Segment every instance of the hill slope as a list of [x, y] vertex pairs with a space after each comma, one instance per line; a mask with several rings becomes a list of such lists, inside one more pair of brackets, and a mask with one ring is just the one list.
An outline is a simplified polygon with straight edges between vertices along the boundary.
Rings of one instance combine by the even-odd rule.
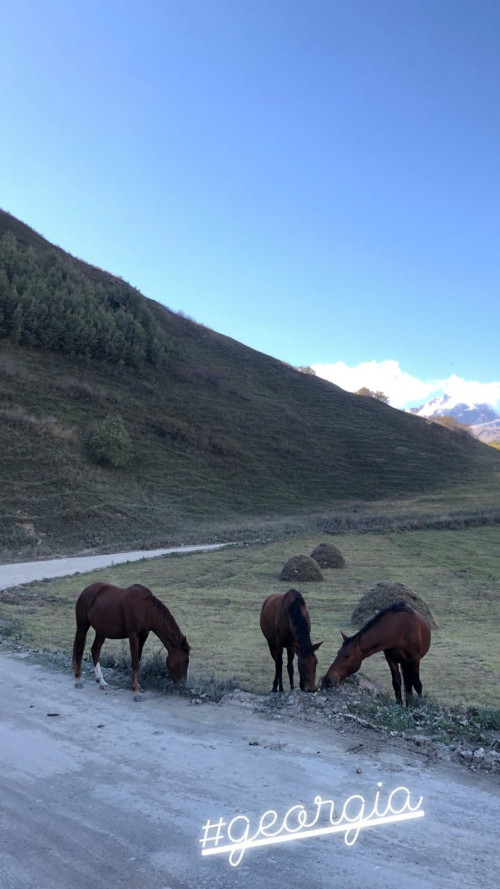
[[[120, 280], [67, 255], [8, 214], [0, 213], [3, 266], [0, 272], [0, 488], [2, 502], [0, 549], [20, 551], [33, 542], [43, 551], [165, 542], [196, 522], [326, 507], [345, 499], [375, 499], [423, 491], [487, 474], [499, 465], [499, 454], [463, 433], [454, 433], [370, 398], [353, 395], [321, 379], [303, 373], [203, 327], [146, 298]], [[120, 417], [131, 444], [130, 457], [120, 466], [97, 465], [89, 456], [88, 439], [105, 419]]]

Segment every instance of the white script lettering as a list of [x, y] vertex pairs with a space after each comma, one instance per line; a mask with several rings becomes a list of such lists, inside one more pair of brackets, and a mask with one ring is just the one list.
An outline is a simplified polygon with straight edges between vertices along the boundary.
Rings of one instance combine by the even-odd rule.
[[237, 867], [248, 849], [335, 833], [344, 833], [344, 842], [350, 846], [354, 845], [363, 829], [375, 826], [423, 817], [423, 796], [419, 797], [416, 803], [412, 805], [410, 790], [402, 785], [394, 789], [388, 795], [385, 807], [379, 803], [382, 785], [379, 781], [371, 811], [367, 814], [367, 801], [359, 794], [354, 794], [345, 800], [337, 818], [335, 816], [335, 805], [332, 799], [324, 799], [319, 795], [314, 798], [314, 807], [310, 813], [303, 804], [292, 805], [281, 818], [275, 809], [268, 809], [259, 819], [257, 829], [252, 833], [250, 818], [245, 815], [237, 815], [227, 823], [221, 817], [216, 821], [208, 820], [202, 829], [202, 855], [228, 854], [229, 864]]

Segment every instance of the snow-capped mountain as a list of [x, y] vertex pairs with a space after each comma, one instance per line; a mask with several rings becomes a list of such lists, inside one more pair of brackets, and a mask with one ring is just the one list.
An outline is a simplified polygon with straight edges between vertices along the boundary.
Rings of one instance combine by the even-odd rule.
[[490, 405], [485, 403], [479, 404], [469, 404], [445, 394], [445, 395], [434, 398], [419, 407], [411, 408], [410, 412], [423, 417], [429, 418], [452, 417], [460, 424], [467, 424], [475, 436], [485, 442], [500, 439], [500, 414]]

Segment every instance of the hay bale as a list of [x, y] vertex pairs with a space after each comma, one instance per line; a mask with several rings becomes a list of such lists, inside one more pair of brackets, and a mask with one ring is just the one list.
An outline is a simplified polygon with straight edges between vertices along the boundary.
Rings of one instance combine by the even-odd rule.
[[280, 575], [280, 580], [285, 581], [299, 581], [304, 582], [323, 581], [324, 577], [318, 564], [311, 556], [299, 555], [291, 558], [284, 565]]
[[438, 628], [429, 606], [421, 597], [399, 582], [391, 583], [383, 581], [377, 583], [374, 587], [362, 596], [351, 617], [351, 624], [359, 629], [382, 609], [401, 599], [421, 613], [427, 620], [431, 628]]
[[322, 568], [343, 568], [345, 565], [345, 561], [340, 551], [333, 544], [325, 543], [320, 543], [311, 554], [311, 556], [318, 564]]

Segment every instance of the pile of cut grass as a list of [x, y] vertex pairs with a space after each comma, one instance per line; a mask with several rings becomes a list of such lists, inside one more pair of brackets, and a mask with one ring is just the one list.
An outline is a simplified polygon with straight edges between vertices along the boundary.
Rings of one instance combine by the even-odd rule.
[[375, 586], [364, 594], [354, 609], [351, 619], [351, 623], [357, 630], [361, 628], [381, 610], [399, 601], [404, 601], [418, 611], [425, 617], [431, 628], [438, 629], [429, 605], [418, 595], [401, 583], [388, 583], [380, 580]]

